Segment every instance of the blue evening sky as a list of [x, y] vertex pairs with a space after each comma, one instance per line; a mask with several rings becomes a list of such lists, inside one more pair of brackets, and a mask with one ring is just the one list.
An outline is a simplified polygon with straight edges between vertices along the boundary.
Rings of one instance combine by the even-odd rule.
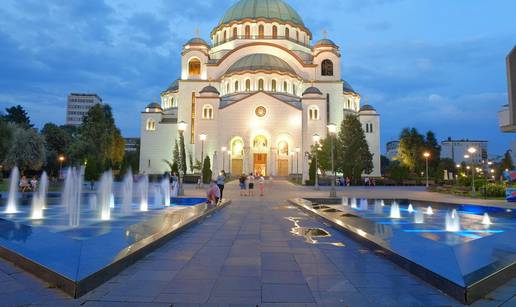
[[[505, 57], [516, 43], [516, 2], [512, 0], [481, 1], [477, 0], [287, 0], [304, 19], [316, 39], [321, 39], [324, 29], [341, 48], [343, 75], [382, 115], [382, 144], [396, 138], [403, 127], [413, 126], [422, 131], [434, 130], [440, 141], [448, 137], [490, 140], [490, 153], [503, 153], [515, 136], [501, 133], [498, 128], [497, 111], [507, 100]], [[0, 109], [21, 103], [39, 128], [46, 122], [65, 123], [66, 95], [71, 92], [96, 92], [113, 107], [117, 123], [125, 136], [139, 136], [139, 115], [147, 103], [158, 98], [161, 91], [179, 75], [181, 45], [195, 34], [195, 29], [199, 26], [203, 38], [207, 39], [210, 31], [234, 0], [3, 0], [0, 10]]]

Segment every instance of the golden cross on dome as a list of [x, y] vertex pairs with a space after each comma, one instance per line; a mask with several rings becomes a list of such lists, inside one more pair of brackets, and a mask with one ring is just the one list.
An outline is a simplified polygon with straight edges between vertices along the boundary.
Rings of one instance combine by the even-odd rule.
[[200, 29], [198, 26], [195, 30], [196, 36], [198, 39], [200, 36]]
[[323, 32], [323, 36], [325, 40], [326, 39], [328, 38], [328, 33], [325, 29]]

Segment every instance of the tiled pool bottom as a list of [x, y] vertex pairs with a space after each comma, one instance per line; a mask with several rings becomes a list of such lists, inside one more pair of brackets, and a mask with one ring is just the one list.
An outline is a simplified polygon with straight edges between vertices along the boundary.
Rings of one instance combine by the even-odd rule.
[[[337, 228], [345, 231], [364, 244], [383, 250], [386, 256], [404, 268], [464, 303], [470, 303], [481, 297], [507, 280], [516, 277], [516, 214], [500, 208], [486, 208], [478, 206], [453, 206], [446, 204], [432, 203], [433, 215], [424, 214], [424, 223], [420, 224], [413, 223], [415, 212], [408, 212], [408, 206], [411, 202], [415, 211], [427, 209], [428, 203], [414, 202], [399, 199], [400, 218], [391, 218], [392, 200], [383, 200], [385, 206], [381, 207], [377, 204], [382, 200], [350, 200], [343, 203], [336, 199], [292, 199], [291, 203], [296, 204], [306, 211], [325, 220]], [[454, 208], [458, 210], [461, 227], [460, 231], [445, 231], [446, 215]], [[491, 226], [482, 224], [483, 214], [487, 210], [494, 222]]]
[[82, 215], [81, 226], [77, 228], [66, 227], [67, 217], [60, 208], [51, 207], [45, 211], [46, 219], [40, 222], [25, 218], [23, 212], [12, 215], [0, 214], [0, 256], [12, 262], [75, 297], [79, 297], [100, 284], [156, 247], [163, 243], [172, 235], [227, 204], [227, 201], [216, 207], [208, 207], [202, 199], [197, 198], [194, 203], [189, 203], [184, 206], [175, 206], [152, 209], [146, 212], [134, 212], [130, 215], [123, 216], [114, 209], [114, 219], [107, 221], [99, 221], [95, 213], [85, 210]]

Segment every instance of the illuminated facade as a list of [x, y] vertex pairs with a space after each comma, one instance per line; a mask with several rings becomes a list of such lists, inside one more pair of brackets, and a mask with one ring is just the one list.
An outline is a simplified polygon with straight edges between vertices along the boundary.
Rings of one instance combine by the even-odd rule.
[[[164, 160], [170, 160], [175, 141], [178, 137], [178, 122], [185, 122], [188, 126], [184, 133], [187, 155], [191, 155], [194, 161], [201, 160], [201, 150], [212, 159], [214, 174], [223, 169], [235, 175], [253, 172], [279, 177], [299, 172], [306, 180], [308, 176], [308, 159], [305, 153], [309, 151], [315, 134], [325, 138], [328, 123], [340, 124], [347, 114], [357, 114], [362, 122], [370, 149], [373, 154], [374, 170], [371, 176], [380, 176], [380, 116], [371, 105], [360, 106], [361, 97], [342, 77], [340, 48], [331, 40], [324, 38], [311, 45], [312, 34], [295, 11], [282, 0], [241, 0], [231, 7], [211, 33], [211, 45], [199, 38], [192, 39], [183, 46], [181, 77], [161, 93], [161, 103], [149, 104], [141, 116], [141, 144], [140, 171], [149, 174], [159, 174], [170, 170]], [[200, 134], [207, 134], [206, 142], [200, 142]]]

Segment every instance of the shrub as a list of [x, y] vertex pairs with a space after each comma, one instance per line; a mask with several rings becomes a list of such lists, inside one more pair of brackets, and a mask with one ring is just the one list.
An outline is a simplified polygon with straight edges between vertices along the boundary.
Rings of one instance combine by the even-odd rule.
[[501, 185], [490, 183], [485, 187], [485, 190], [486, 196], [491, 197], [504, 197], [505, 195], [505, 189], [503, 185]]

